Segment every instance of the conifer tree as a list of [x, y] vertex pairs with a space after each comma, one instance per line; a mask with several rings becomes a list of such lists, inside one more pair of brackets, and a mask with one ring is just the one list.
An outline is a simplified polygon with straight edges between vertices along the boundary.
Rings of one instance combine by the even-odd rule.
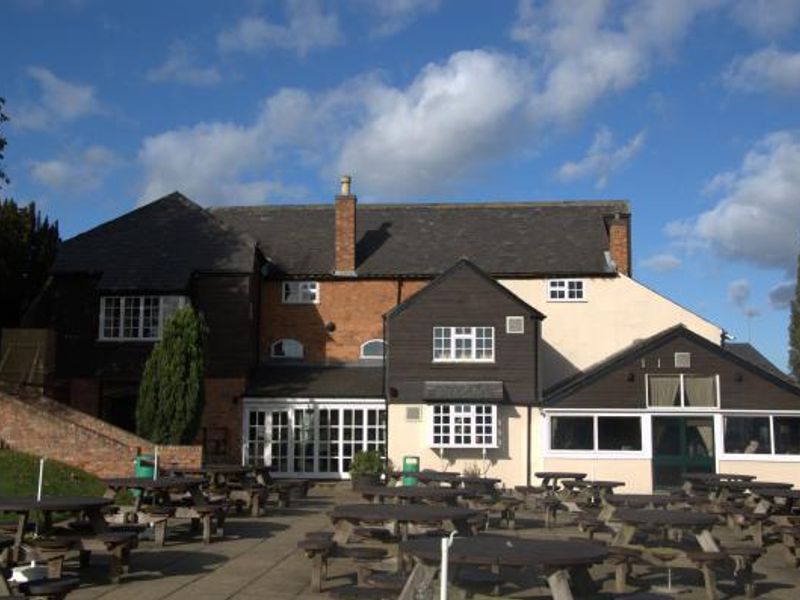
[[193, 442], [197, 433], [203, 408], [203, 388], [205, 368], [204, 350], [207, 330], [202, 318], [190, 307], [185, 307], [177, 312], [164, 326], [162, 339], [156, 343], [145, 365], [139, 391], [136, 413], [136, 425], [138, 434], [156, 444], [187, 444]]
[[791, 309], [789, 329], [789, 363], [790, 371], [796, 381], [800, 382], [800, 255], [798, 255], [798, 265], [795, 289], [795, 296], [791, 304]]

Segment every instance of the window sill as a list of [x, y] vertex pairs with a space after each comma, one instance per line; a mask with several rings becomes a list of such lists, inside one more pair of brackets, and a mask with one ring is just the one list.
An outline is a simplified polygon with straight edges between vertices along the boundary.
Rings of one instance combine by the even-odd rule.
[[440, 365], [463, 364], [495, 364], [496, 361], [493, 359], [487, 359], [465, 360], [447, 360], [436, 359], [432, 360], [432, 365]]
[[652, 453], [644, 450], [638, 451], [611, 451], [605, 450], [601, 451], [589, 450], [549, 450], [544, 453], [544, 458], [557, 459], [562, 458], [592, 460], [596, 459], [613, 460], [650, 460], [652, 457]]
[[727, 454], [728, 453], [719, 455], [719, 461], [753, 462], [788, 463], [800, 463], [800, 454]]
[[587, 303], [589, 299], [547, 299], [546, 301], [549, 303]]
[[495, 450], [499, 448], [499, 445], [431, 445], [430, 448], [437, 450]]
[[145, 343], [153, 343], [161, 341], [162, 338], [98, 338], [97, 341], [101, 343], [128, 343], [132, 342]]

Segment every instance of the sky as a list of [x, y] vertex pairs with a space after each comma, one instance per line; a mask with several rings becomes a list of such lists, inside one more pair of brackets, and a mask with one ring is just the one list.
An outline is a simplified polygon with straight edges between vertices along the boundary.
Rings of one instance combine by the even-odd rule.
[[332, 202], [340, 174], [350, 173], [359, 202], [439, 202], [586, 199], [627, 199], [633, 210], [633, 274], [636, 279], [722, 327], [741, 342], [750, 341], [782, 369], [787, 367], [788, 301], [793, 297], [800, 235], [800, 0], [580, 0], [560, 1], [447, 0], [234, 1], [189, 0], [121, 2], [94, 0], [4, 0], [0, 20], [0, 90], [9, 116], [5, 168], [13, 183], [3, 192], [21, 202], [35, 201], [68, 238], [177, 189], [202, 205]]

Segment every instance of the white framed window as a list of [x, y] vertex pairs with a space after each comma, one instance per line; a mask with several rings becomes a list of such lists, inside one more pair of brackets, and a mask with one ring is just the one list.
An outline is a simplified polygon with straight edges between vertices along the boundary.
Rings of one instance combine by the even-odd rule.
[[431, 424], [431, 445], [435, 448], [495, 448], [498, 444], [497, 406], [493, 404], [433, 404], [433, 418]]
[[184, 296], [104, 296], [100, 298], [99, 331], [99, 340], [127, 341], [149, 341], [161, 339], [164, 324], [180, 309], [189, 304], [188, 298]]
[[372, 339], [363, 343], [360, 348], [360, 359], [377, 360], [383, 360], [386, 345], [383, 339]]
[[302, 359], [304, 355], [304, 349], [301, 343], [293, 339], [279, 339], [272, 344], [270, 348], [270, 354], [272, 358], [287, 358]]
[[506, 316], [506, 334], [524, 334], [525, 330], [525, 318], [522, 316]]
[[282, 288], [282, 299], [283, 303], [292, 304], [315, 304], [319, 303], [319, 286], [318, 282], [312, 281], [284, 281]]
[[800, 459], [800, 415], [775, 415], [759, 414], [757, 415], [722, 415], [723, 441], [723, 451], [725, 455], [737, 455], [737, 459], [748, 457], [756, 460], [763, 459], [764, 455], [775, 457], [786, 457], [793, 456]]
[[650, 414], [617, 412], [607, 413], [587, 413], [571, 412], [548, 414], [543, 427], [543, 451], [546, 456], [561, 457], [622, 459], [627, 458], [649, 458], [652, 449], [651, 434], [651, 421]]
[[647, 407], [653, 409], [664, 409], [675, 408], [704, 410], [720, 407], [719, 375], [671, 374], [647, 374], [645, 378]]
[[433, 362], [494, 362], [494, 327], [433, 327]]
[[547, 295], [548, 301], [555, 302], [580, 302], [586, 300], [586, 288], [585, 281], [581, 279], [553, 279], [548, 281], [548, 290]]

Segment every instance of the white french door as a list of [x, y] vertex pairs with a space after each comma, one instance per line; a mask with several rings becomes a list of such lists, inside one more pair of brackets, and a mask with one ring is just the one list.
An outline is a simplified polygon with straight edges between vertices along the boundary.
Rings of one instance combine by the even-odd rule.
[[357, 451], [376, 450], [384, 457], [386, 450], [386, 412], [383, 402], [299, 402], [279, 405], [247, 399], [244, 403], [243, 461], [247, 464], [269, 465], [275, 474], [327, 477], [348, 477], [351, 459]]

